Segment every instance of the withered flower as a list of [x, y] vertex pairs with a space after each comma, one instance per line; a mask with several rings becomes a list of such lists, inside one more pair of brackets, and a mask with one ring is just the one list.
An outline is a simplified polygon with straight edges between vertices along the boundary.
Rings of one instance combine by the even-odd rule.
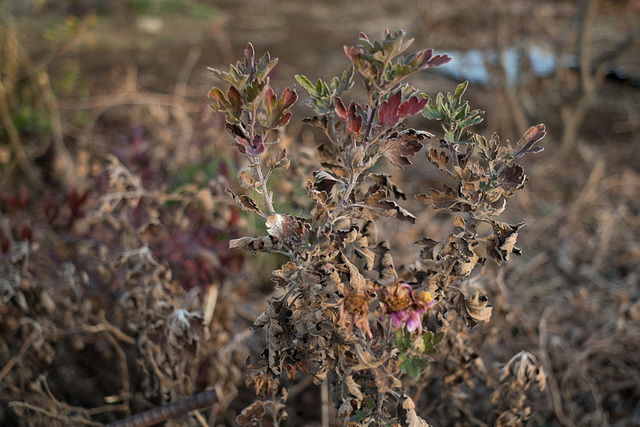
[[371, 340], [373, 336], [369, 323], [368, 316], [371, 298], [366, 290], [356, 290], [345, 294], [339, 304], [340, 310], [335, 323], [347, 329], [348, 334], [351, 334], [354, 325], [358, 326]]
[[383, 310], [383, 314], [380, 319], [382, 320], [386, 314], [390, 317], [395, 328], [400, 328], [405, 324], [410, 332], [417, 331], [422, 333], [422, 324], [420, 315], [433, 306], [437, 302], [427, 291], [421, 291], [415, 294], [409, 284], [405, 283], [396, 283], [383, 289], [381, 299]]

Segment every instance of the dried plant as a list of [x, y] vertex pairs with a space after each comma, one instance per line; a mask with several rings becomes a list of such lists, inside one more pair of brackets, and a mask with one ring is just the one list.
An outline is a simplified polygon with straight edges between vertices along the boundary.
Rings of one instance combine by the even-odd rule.
[[[269, 74], [278, 62], [267, 53], [259, 59], [250, 43], [242, 59], [227, 72], [210, 69], [215, 76], [230, 86], [227, 90], [211, 89], [212, 109], [223, 114], [234, 144], [249, 164], [237, 174], [241, 186], [260, 195], [228, 193], [241, 208], [263, 218], [267, 235], [232, 239], [229, 247], [284, 255], [289, 260], [272, 273], [277, 292], [253, 325], [254, 331], [265, 330], [268, 342], [259, 360], [252, 361], [247, 381], [254, 386], [258, 397], [236, 420], [243, 425], [277, 425], [286, 418], [284, 376], [291, 378], [298, 372], [311, 376], [316, 384], [330, 381], [339, 417], [348, 425], [426, 425], [406, 391], [408, 381], [420, 377], [441, 347], [445, 366], [449, 357], [458, 370], [449, 374], [451, 391], [457, 381], [468, 381], [467, 372], [474, 359], [473, 351], [465, 347], [463, 325], [470, 329], [490, 319], [492, 309], [485, 294], [466, 292], [462, 284], [489, 258], [499, 265], [521, 252], [515, 245], [521, 223], [510, 224], [496, 219], [505, 209], [507, 199], [524, 187], [527, 177], [517, 160], [526, 154], [542, 151], [535, 144], [546, 135], [544, 124], [531, 127], [514, 146], [495, 135], [485, 138], [471, 129], [483, 119], [463, 98], [468, 83], [459, 84], [453, 93], [438, 94], [434, 100], [405, 81], [411, 75], [446, 63], [451, 59], [427, 49], [403, 57], [412, 40], [404, 40], [404, 31], [384, 32], [380, 40], [373, 41], [361, 33], [357, 47], [344, 47], [351, 64], [340, 77], [314, 83], [304, 76], [296, 76], [297, 83], [308, 92], [308, 104], [316, 114], [304, 121], [322, 131], [325, 140], [317, 146], [318, 169], [311, 173], [306, 188], [309, 200], [305, 217], [278, 210], [268, 183], [275, 170], [288, 168], [293, 162], [286, 148], [276, 150], [283, 127], [289, 123], [298, 94], [287, 87], [279, 97], [270, 86]], [[380, 172], [379, 161], [385, 157], [395, 167], [403, 171], [426, 145], [426, 158], [453, 183], [414, 196], [432, 209], [454, 213], [454, 231], [441, 241], [425, 236], [417, 242], [420, 256], [412, 263], [396, 267], [390, 246], [376, 223], [383, 216], [413, 223], [418, 219], [396, 201], [407, 197], [389, 174]], [[515, 369], [516, 380], [504, 382], [506, 389], [528, 388], [531, 368], [539, 384], [545, 373], [524, 355], [505, 368], [505, 379]], [[419, 114], [442, 125], [442, 137], [406, 126], [405, 119]], [[529, 412], [518, 398], [499, 419], [526, 419]], [[366, 91], [366, 102], [347, 101], [345, 96], [359, 77]]]

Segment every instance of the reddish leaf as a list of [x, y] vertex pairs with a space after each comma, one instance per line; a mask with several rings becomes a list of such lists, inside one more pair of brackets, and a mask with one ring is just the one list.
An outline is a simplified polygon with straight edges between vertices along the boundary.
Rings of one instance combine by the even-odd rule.
[[399, 114], [401, 117], [405, 117], [413, 115], [423, 110], [427, 102], [426, 98], [415, 96], [411, 96], [408, 100], [401, 104], [399, 108]]
[[285, 112], [287, 113], [282, 113], [278, 118], [278, 120], [273, 123], [271, 127], [274, 128], [285, 126], [287, 124], [288, 124], [292, 116], [292, 112]]
[[267, 119], [266, 125], [271, 129], [274, 129], [286, 125], [289, 121], [291, 117], [291, 113], [287, 111], [294, 105], [298, 98], [297, 94], [293, 90], [286, 88], [283, 92], [281, 99], [277, 100], [273, 91], [270, 87], [265, 94], [265, 104]]
[[443, 65], [451, 61], [452, 58], [447, 55], [437, 55], [433, 57], [428, 61], [428, 66], [431, 67], [435, 67]]
[[362, 127], [363, 120], [361, 116], [357, 112], [357, 103], [354, 101], [352, 101], [349, 106], [348, 119], [348, 131], [354, 134], [358, 134]]
[[258, 156], [265, 152], [265, 148], [264, 144], [260, 135], [256, 135], [253, 140], [253, 143], [250, 144], [248, 140], [240, 136], [236, 136], [234, 140], [239, 149], [241, 153], [246, 154], [253, 156]]
[[277, 97], [276, 99], [275, 93], [272, 88], [269, 87], [265, 93], [265, 106], [268, 110], [272, 110], [275, 108], [277, 101]]
[[399, 119], [399, 114], [398, 110], [402, 99], [402, 94], [401, 90], [397, 90], [397, 91], [390, 95], [388, 99], [383, 101], [379, 107], [378, 116], [378, 123], [380, 127], [385, 129], [389, 129], [393, 127], [398, 123]]
[[335, 110], [338, 115], [343, 122], [347, 122], [347, 111], [342, 101], [338, 96], [334, 100], [334, 104]]
[[281, 100], [283, 109], [288, 109], [292, 107], [297, 101], [298, 100], [298, 96], [296, 92], [295, 91], [288, 88], [285, 88], [282, 95]]
[[542, 139], [546, 134], [545, 124], [538, 124], [528, 129], [523, 136], [518, 142], [515, 149], [516, 152], [514, 156], [515, 159], [519, 158], [526, 154], [531, 153], [537, 153], [543, 150], [543, 147], [533, 147], [536, 143]]
[[8, 204], [11, 209], [15, 211], [20, 211], [26, 208], [28, 202], [29, 196], [27, 187], [22, 187], [20, 195], [15, 197], [9, 194], [3, 192], [2, 197]]
[[242, 107], [243, 103], [241, 95], [235, 87], [231, 86], [228, 91], [227, 96], [229, 101], [230, 107], [229, 111], [234, 118], [240, 118], [242, 111]]

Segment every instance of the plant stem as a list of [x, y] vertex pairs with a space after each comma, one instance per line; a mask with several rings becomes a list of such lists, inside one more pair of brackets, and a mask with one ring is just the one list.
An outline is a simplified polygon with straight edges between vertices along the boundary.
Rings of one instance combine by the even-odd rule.
[[333, 223], [340, 213], [345, 206], [345, 204], [356, 185], [360, 172], [356, 172], [351, 179], [348, 185], [344, 191], [344, 193], [342, 197], [331, 214], [328, 219], [328, 224], [333, 224]]
[[276, 214], [272, 201], [271, 196], [266, 185], [267, 181], [263, 173], [259, 162], [259, 158], [256, 156], [247, 155], [251, 166], [254, 168], [259, 180], [260, 185], [259, 191], [263, 198], [268, 209], [270, 214], [272, 215]]
[[367, 126], [364, 135], [363, 140], [363, 144], [367, 144], [366, 143], [369, 137], [372, 127], [373, 121], [379, 105], [379, 100], [380, 98], [378, 97], [375, 102], [375, 103], [371, 109], [368, 113], [367, 122]]

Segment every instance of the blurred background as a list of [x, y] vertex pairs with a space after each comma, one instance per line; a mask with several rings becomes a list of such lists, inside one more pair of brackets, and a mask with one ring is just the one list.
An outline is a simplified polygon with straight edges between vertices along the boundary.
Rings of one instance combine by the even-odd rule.
[[[536, 355], [548, 376], [547, 389], [526, 396], [533, 413], [531, 426], [640, 425], [640, 23], [640, 0], [535, 1], [531, 0], [368, 1], [226, 0], [3, 0], [0, 4], [0, 238], [3, 264], [0, 273], [0, 367], [0, 425], [25, 425], [53, 419], [61, 423], [105, 422], [215, 386], [221, 401], [207, 416], [209, 425], [234, 425], [235, 415], [253, 399], [241, 376], [245, 358], [263, 344], [247, 331], [271, 291], [270, 272], [281, 260], [228, 251], [228, 239], [263, 232], [258, 220], [239, 212], [223, 192], [244, 164], [230, 147], [222, 118], [209, 111], [206, 95], [216, 82], [207, 67], [226, 69], [251, 41], [259, 56], [266, 52], [280, 59], [271, 82], [278, 91], [295, 85], [294, 74], [326, 80], [342, 72], [348, 63], [342, 46], [356, 44], [359, 31], [377, 39], [385, 28], [405, 30], [415, 49], [431, 48], [454, 57], [450, 64], [418, 76], [411, 83], [434, 99], [438, 92], [453, 92], [459, 82], [470, 80], [467, 96], [472, 106], [486, 112], [479, 132], [515, 142], [531, 124], [546, 123], [545, 151], [523, 161], [530, 181], [505, 212], [506, 218], [528, 223], [518, 234], [523, 256], [478, 278], [494, 306], [492, 320], [468, 333], [474, 361], [471, 378], [448, 391], [435, 375], [424, 380], [425, 395], [442, 406], [426, 404], [417, 412], [436, 425], [491, 425], [492, 407], [487, 391], [497, 388], [499, 367], [522, 349]], [[450, 220], [407, 201], [407, 208], [422, 219], [412, 228], [388, 222], [397, 264], [413, 261], [418, 251], [409, 244], [425, 235], [440, 239], [448, 233]], [[318, 136], [300, 121], [312, 112], [300, 98], [282, 144], [308, 158]], [[302, 381], [290, 399], [290, 426], [317, 422], [317, 388]], [[407, 193], [423, 191], [442, 182], [423, 155], [396, 180]], [[305, 177], [275, 180], [277, 194], [294, 194], [275, 201], [296, 214], [305, 214]], [[178, 335], [167, 320], [179, 309], [203, 313], [201, 330]], [[202, 425], [196, 414], [167, 425]], [[411, 124], [438, 133], [440, 129], [424, 119]]]

